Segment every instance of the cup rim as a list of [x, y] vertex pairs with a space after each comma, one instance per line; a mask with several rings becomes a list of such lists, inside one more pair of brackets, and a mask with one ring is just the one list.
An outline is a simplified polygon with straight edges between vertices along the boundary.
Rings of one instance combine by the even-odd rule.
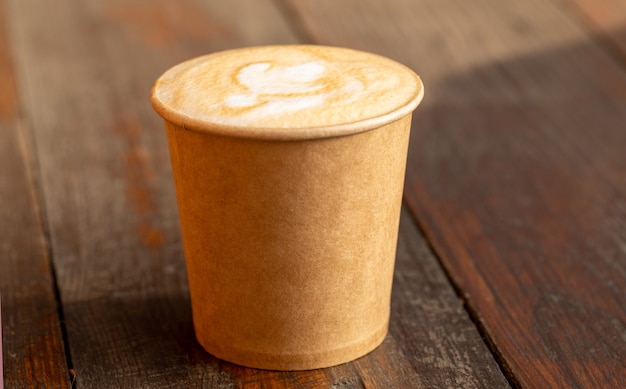
[[[183, 66], [215, 56], [228, 54], [235, 51], [250, 49], [255, 47], [242, 48], [222, 51], [190, 59], [172, 67], [162, 74], [153, 84], [150, 94], [151, 103], [155, 111], [167, 121], [183, 129], [209, 134], [243, 138], [248, 138], [268, 140], [297, 140], [327, 138], [349, 135], [368, 131], [398, 120], [412, 113], [422, 101], [424, 94], [424, 87], [420, 77], [412, 70], [406, 66], [394, 60], [372, 53], [360, 51], [360, 52], [392, 62], [404, 69], [415, 78], [415, 93], [403, 104], [383, 114], [354, 121], [323, 126], [293, 127], [267, 127], [261, 126], [255, 127], [212, 122], [202, 119], [190, 117], [169, 106], [158, 97], [157, 90], [163, 77], [171, 70], [179, 66]], [[271, 46], [256, 46], [257, 48], [272, 47], [305, 47], [313, 45], [275, 45]], [[357, 51], [353, 49], [330, 46], [314, 45], [319, 48], [339, 49]]]

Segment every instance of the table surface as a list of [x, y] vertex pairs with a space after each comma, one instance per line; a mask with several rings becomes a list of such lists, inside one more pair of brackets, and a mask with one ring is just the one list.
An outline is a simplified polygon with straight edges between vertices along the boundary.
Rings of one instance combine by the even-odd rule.
[[[620, 0], [394, 0], [255, 0], [208, 1], [130, 0], [59, 1], [0, 0], [0, 279], [5, 387], [241, 388], [625, 388], [626, 379], [626, 1]], [[332, 368], [300, 372], [275, 372], [250, 369], [223, 362], [204, 352], [194, 339], [176, 203], [163, 124], [149, 104], [149, 90], [156, 77], [169, 67], [191, 57], [233, 47], [281, 43], [307, 43], [345, 46], [379, 53], [407, 64], [421, 75], [426, 86], [426, 99], [414, 114], [393, 293], [390, 333], [380, 348], [361, 359]]]

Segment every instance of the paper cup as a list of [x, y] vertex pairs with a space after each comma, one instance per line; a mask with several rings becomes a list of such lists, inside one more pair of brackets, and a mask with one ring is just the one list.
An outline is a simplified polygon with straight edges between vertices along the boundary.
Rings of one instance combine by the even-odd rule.
[[352, 50], [317, 46], [269, 46], [228, 51], [194, 59], [170, 69], [156, 83], [152, 91], [152, 104], [165, 121], [179, 208], [189, 280], [194, 326], [199, 343], [210, 353], [225, 360], [250, 367], [280, 370], [300, 370], [326, 367], [350, 361], [375, 349], [383, 340], [388, 330], [390, 299], [411, 115], [424, 93], [418, 77], [406, 67], [385, 58]]

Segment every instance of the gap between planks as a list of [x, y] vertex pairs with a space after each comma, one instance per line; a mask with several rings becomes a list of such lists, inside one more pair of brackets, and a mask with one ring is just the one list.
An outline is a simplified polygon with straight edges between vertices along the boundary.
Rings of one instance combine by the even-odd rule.
[[461, 302], [464, 310], [467, 314], [504, 376], [508, 382], [512, 389], [520, 389], [522, 386], [507, 361], [505, 357], [498, 348], [494, 340], [487, 330], [484, 324], [480, 319], [478, 311], [472, 307], [467, 297], [464, 293], [460, 285], [456, 282], [449, 269], [444, 265], [440, 256], [435, 248], [434, 243], [426, 232], [422, 223], [403, 196], [403, 208], [407, 210], [407, 213], [413, 224], [424, 241], [428, 249], [435, 260], [441, 272], [442, 272], [453, 289], [457, 297]]

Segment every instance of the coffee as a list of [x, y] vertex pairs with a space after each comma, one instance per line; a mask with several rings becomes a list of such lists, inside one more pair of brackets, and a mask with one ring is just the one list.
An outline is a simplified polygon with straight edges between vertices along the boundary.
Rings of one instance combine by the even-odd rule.
[[[282, 129], [288, 130], [337, 127], [339, 132], [347, 125], [379, 118], [383, 120], [391, 113], [402, 116], [411, 110], [421, 97], [422, 89], [416, 75], [402, 65], [381, 56], [348, 49], [313, 46], [268, 46], [227, 51], [198, 58], [181, 64], [171, 69], [158, 80], [153, 99], [154, 103], [189, 118], [219, 126], [246, 128]], [[405, 112], [396, 112], [400, 106]]]

